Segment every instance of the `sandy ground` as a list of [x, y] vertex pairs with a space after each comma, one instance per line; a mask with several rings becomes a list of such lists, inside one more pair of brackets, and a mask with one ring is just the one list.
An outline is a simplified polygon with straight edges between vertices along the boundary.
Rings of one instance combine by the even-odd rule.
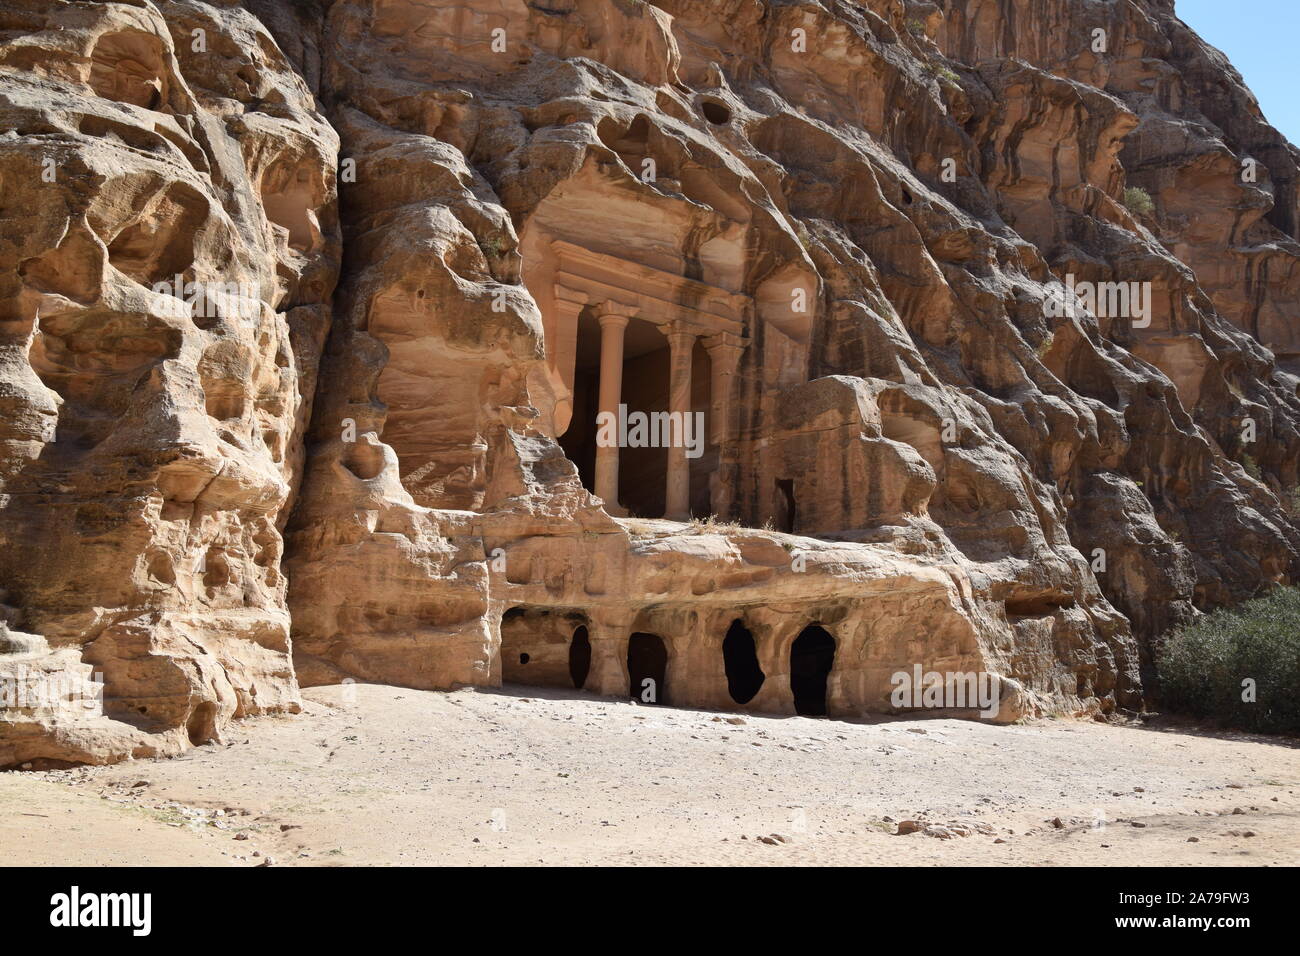
[[[178, 759], [130, 762], [110, 767], [0, 774], [0, 860], [12, 865], [265, 865], [494, 864], [1215, 865], [1300, 864], [1300, 752], [1292, 741], [1051, 720], [1011, 728], [954, 720], [894, 720], [872, 724], [669, 709], [527, 687], [439, 693], [357, 685], [348, 704], [340, 687], [309, 689], [303, 715], [240, 721], [225, 744], [201, 747]], [[903, 819], [938, 825], [957, 835], [895, 834]]]

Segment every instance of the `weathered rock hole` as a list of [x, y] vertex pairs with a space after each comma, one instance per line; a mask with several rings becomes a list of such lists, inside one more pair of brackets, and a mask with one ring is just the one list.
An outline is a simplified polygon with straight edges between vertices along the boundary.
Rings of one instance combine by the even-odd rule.
[[376, 445], [357, 443], [347, 444], [347, 451], [343, 459], [344, 466], [361, 480], [370, 480], [376, 478], [383, 470], [384, 459], [382, 447]]
[[[109, 262], [114, 268], [144, 285], [150, 286], [162, 282], [171, 283], [176, 275], [185, 273], [194, 263], [196, 238], [209, 211], [208, 200], [191, 187], [177, 182], [164, 191], [146, 199], [142, 197], [143, 206], [134, 219], [124, 224], [108, 243]], [[180, 294], [185, 290], [175, 290], [172, 294]]]
[[192, 745], [198, 746], [216, 737], [216, 706], [213, 702], [205, 701], [197, 706], [190, 716], [186, 724], [187, 735]]
[[204, 563], [203, 582], [205, 588], [214, 589], [226, 585], [230, 580], [230, 568], [225, 555], [220, 551], [211, 548], [205, 555]]
[[765, 675], [760, 666], [752, 634], [738, 618], [730, 626], [722, 644], [725, 671], [730, 695], [737, 704], [746, 704], [756, 696], [765, 681]]
[[606, 146], [620, 155], [630, 168], [639, 169], [638, 159], [647, 155], [651, 128], [650, 119], [644, 114], [639, 114], [624, 130], [616, 120], [609, 118], [601, 121], [597, 128], [597, 135]]
[[725, 125], [731, 120], [732, 112], [730, 108], [716, 100], [704, 100], [701, 104], [701, 111], [704, 116], [711, 124], [719, 126]]
[[281, 162], [272, 166], [267, 172], [261, 185], [261, 198], [267, 218], [270, 222], [287, 230], [289, 247], [304, 254], [316, 251], [323, 242], [315, 209], [323, 202], [324, 192], [323, 184], [319, 183], [307, 162], [296, 166], [287, 162]]
[[794, 493], [794, 479], [776, 479], [778, 512], [775, 523], [779, 530], [792, 535], [796, 529], [797, 505]]
[[825, 716], [827, 712], [827, 681], [833, 667], [836, 645], [834, 638], [820, 625], [811, 625], [804, 629], [792, 644], [790, 654], [790, 681], [796, 713], [805, 716]]
[[1047, 593], [1036, 595], [1029, 595], [1013, 598], [1008, 598], [1005, 602], [1005, 607], [1008, 617], [1040, 617], [1050, 615], [1061, 609], [1073, 607], [1075, 603], [1074, 596], [1066, 594]]
[[152, 110], [159, 109], [165, 97], [166, 83], [163, 75], [162, 42], [158, 37], [137, 30], [129, 30], [103, 36], [96, 44], [92, 53], [88, 82], [98, 96]]
[[43, 292], [52, 292], [84, 305], [94, 302], [101, 294], [102, 251], [83, 230], [71, 230], [59, 247], [40, 256], [24, 260], [19, 265], [18, 273], [26, 285]]
[[255, 97], [258, 95], [258, 91], [261, 85], [261, 79], [258, 74], [258, 71], [250, 66], [245, 66], [237, 70], [235, 75], [244, 81], [248, 88], [250, 94]]
[[208, 348], [199, 361], [197, 369], [203, 390], [206, 412], [219, 421], [236, 420], [244, 418], [249, 398], [247, 391], [253, 372], [253, 360], [246, 347], [232, 341], [221, 341]]

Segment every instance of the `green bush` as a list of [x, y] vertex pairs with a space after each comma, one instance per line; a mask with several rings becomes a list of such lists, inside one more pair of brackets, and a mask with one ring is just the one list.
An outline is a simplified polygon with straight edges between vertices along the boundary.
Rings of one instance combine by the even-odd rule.
[[[1172, 636], [1157, 657], [1162, 706], [1172, 711], [1212, 719], [1241, 730], [1271, 733], [1300, 734], [1300, 587], [1284, 587], [1230, 609], [1214, 611]], [[1243, 680], [1255, 681], [1255, 702], [1243, 701]]]
[[1154, 203], [1149, 193], [1140, 187], [1125, 187], [1123, 201], [1125, 206], [1132, 212], [1141, 216], [1150, 216], [1154, 210]]

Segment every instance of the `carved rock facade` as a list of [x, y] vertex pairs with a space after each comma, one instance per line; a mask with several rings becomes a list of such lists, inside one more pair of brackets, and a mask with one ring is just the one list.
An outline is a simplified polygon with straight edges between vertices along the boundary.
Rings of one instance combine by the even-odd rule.
[[[1170, 626], [1300, 574], [1300, 533], [1291, 513], [1299, 444], [1296, 150], [1270, 128], [1230, 67], [1180, 23], [1168, 3], [677, 0], [162, 2], [85, 4], [0, 0], [0, 113], [17, 135], [0, 139], [3, 398], [0, 529], [8, 634], [0, 669], [103, 679], [104, 717], [71, 719], [30, 706], [0, 726], [0, 765], [170, 752], [217, 737], [232, 717], [296, 707], [297, 686], [354, 679], [433, 689], [513, 681], [639, 696], [648, 678], [659, 703], [848, 717], [888, 711], [895, 672], [990, 672], [1003, 681], [999, 718], [1139, 709], [1151, 687], [1151, 649]], [[600, 428], [621, 420], [643, 433], [611, 446]], [[1150, 211], [1125, 208], [1125, 187], [1148, 190]], [[653, 425], [686, 442], [656, 448]], [[1088, 304], [1061, 289], [1102, 289]]]

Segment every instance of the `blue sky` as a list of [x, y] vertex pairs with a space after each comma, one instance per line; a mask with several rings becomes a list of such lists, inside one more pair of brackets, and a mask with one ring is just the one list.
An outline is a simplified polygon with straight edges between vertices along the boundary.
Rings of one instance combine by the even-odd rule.
[[1279, 130], [1294, 144], [1300, 144], [1300, 70], [1297, 66], [1296, 44], [1300, 39], [1300, 0], [1176, 0], [1176, 14], [1206, 41], [1226, 54], [1257, 98], [1268, 122]]

